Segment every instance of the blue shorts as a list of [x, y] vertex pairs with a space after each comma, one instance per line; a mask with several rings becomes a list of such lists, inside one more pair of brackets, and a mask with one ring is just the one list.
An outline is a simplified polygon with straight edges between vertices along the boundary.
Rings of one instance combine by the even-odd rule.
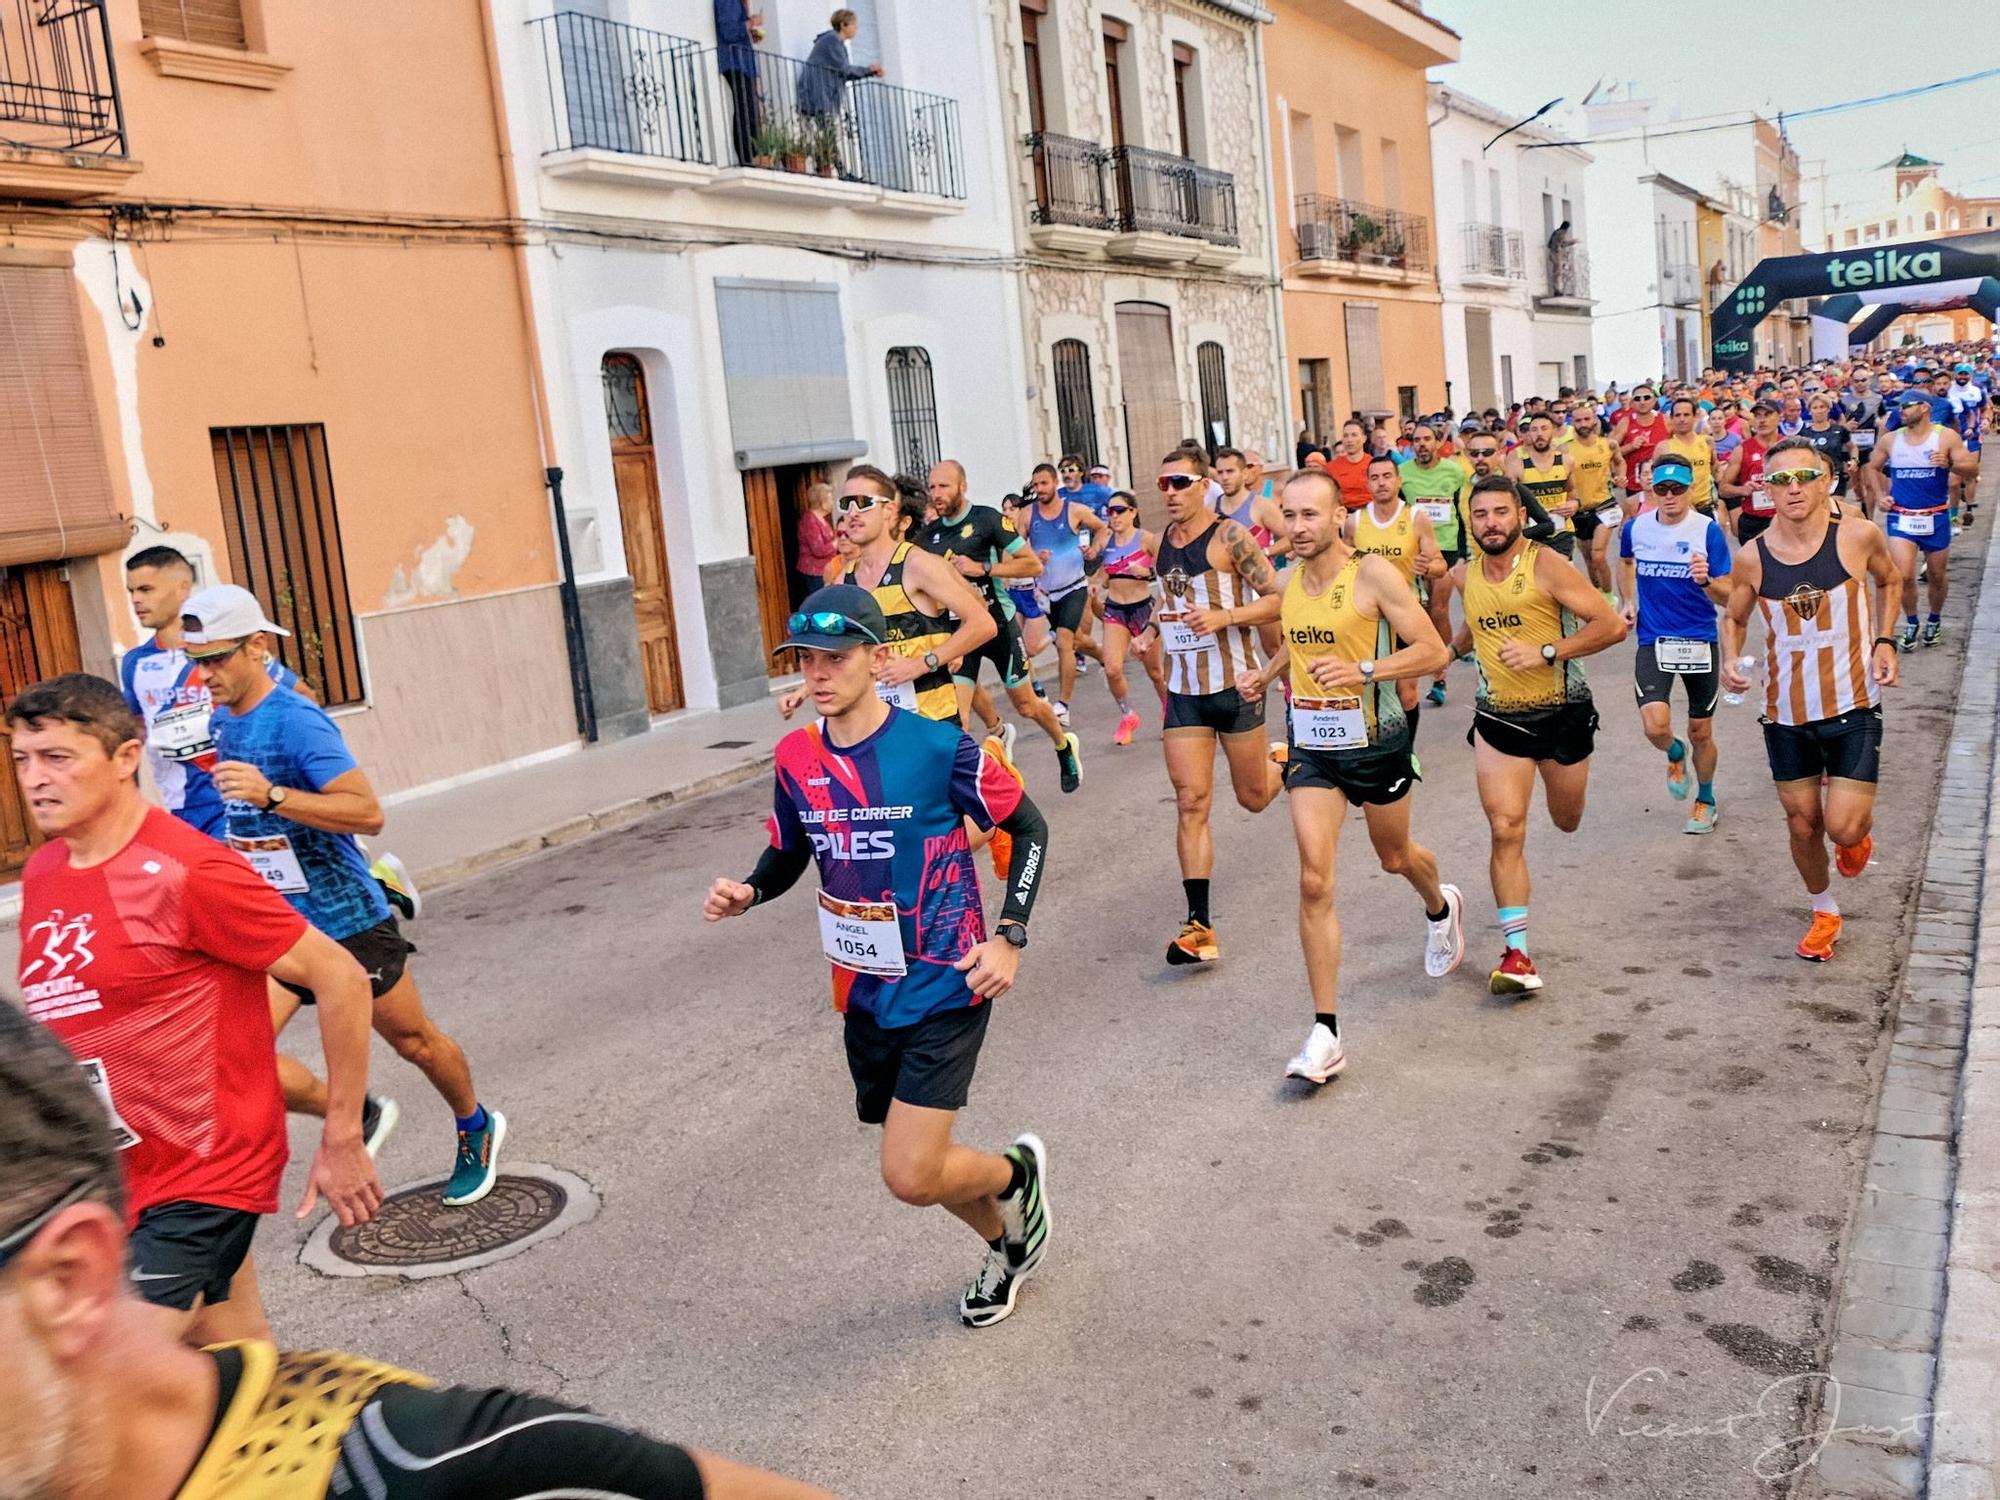
[[1926, 553], [1939, 552], [1948, 548], [1952, 539], [1952, 528], [1949, 511], [1944, 509], [1924, 511], [1916, 513], [1930, 518], [1932, 525], [1929, 534], [1914, 534], [1903, 529], [1904, 513], [1894, 508], [1884, 508], [1881, 513], [1885, 532], [1890, 539], [1909, 541]]
[[1008, 591], [1016, 611], [1021, 618], [1032, 619], [1043, 618], [1046, 613], [1038, 593], [1033, 590], [1016, 590], [1010, 588]]

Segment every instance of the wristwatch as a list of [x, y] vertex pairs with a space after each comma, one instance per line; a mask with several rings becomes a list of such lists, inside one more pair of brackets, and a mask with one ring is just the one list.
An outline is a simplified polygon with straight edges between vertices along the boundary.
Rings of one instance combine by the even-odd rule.
[[1552, 666], [1558, 662], [1557, 646], [1553, 643], [1544, 643], [1541, 648], [1541, 654], [1544, 662]]
[[1373, 684], [1375, 675], [1375, 662], [1371, 660], [1358, 663], [1358, 670], [1365, 684]]
[[1005, 922], [996, 927], [996, 934], [1017, 950], [1024, 949], [1028, 944], [1028, 934], [1025, 926], [1017, 922]]
[[288, 788], [274, 785], [269, 789], [263, 811], [274, 812], [280, 809], [288, 794]]
[[939, 670], [942, 664], [939, 656], [934, 652], [926, 652], [922, 659], [924, 665], [927, 670], [933, 672]]

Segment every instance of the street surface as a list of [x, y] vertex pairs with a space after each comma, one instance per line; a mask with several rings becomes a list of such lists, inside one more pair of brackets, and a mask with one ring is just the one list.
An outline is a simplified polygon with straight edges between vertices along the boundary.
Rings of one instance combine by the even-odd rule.
[[[1751, 1496], [1759, 1452], [1797, 1431], [1791, 1374], [1819, 1366], [1842, 1231], [1857, 1184], [1960, 662], [1957, 635], [1911, 657], [1889, 704], [1875, 866], [1835, 891], [1849, 920], [1835, 962], [1822, 968], [1792, 956], [1807, 915], [1762, 752], [1754, 704], [1719, 708], [1721, 828], [1689, 838], [1632, 706], [1629, 642], [1587, 664], [1604, 721], [1583, 830], [1564, 838], [1535, 811], [1531, 949], [1549, 988], [1524, 1002], [1490, 997], [1485, 974], [1500, 952], [1469, 747], [1472, 669], [1454, 667], [1450, 707], [1423, 711], [1415, 830], [1467, 895], [1468, 958], [1446, 981], [1422, 975], [1422, 917], [1405, 882], [1377, 871], [1357, 816], [1342, 839], [1344, 1076], [1317, 1092], [1279, 1075], [1311, 1022], [1295, 935], [1295, 857], [1285, 804], [1252, 818], [1217, 788], [1215, 911], [1224, 957], [1213, 970], [1168, 970], [1161, 957], [1182, 916], [1171, 802], [1154, 727], [1120, 751], [1101, 674], [1078, 685], [1084, 788], [1062, 799], [1045, 743], [1022, 734], [1022, 761], [1052, 824], [1051, 866], [1017, 992], [999, 1003], [961, 1138], [996, 1149], [1031, 1127], [1051, 1146], [1052, 1252], [1010, 1322], [975, 1333], [955, 1313], [982, 1247], [945, 1213], [903, 1208], [879, 1185], [875, 1132], [856, 1124], [807, 886], [735, 922], [705, 927], [698, 901], [713, 876], [747, 871], [761, 843], [768, 784], [730, 792], [431, 896], [412, 971], [511, 1125], [505, 1155], [577, 1171], [603, 1194], [599, 1217], [551, 1244], [457, 1279], [331, 1281], [292, 1262], [306, 1227], [267, 1219], [257, 1257], [281, 1344], [347, 1347], [458, 1381], [521, 1384], [869, 1500], [875, 1497]], [[378, 1045], [375, 1078], [406, 1110], [381, 1166], [391, 1186], [447, 1169], [451, 1122], [418, 1076]], [[1965, 543], [1948, 622], [1968, 620], [1977, 558]], [[1758, 1403], [1732, 1435], [1628, 1436], [1648, 1423], [1716, 1429]], [[297, 1121], [288, 1201], [295, 1205], [312, 1134]], [[314, 1056], [308, 1020], [285, 1043]]]

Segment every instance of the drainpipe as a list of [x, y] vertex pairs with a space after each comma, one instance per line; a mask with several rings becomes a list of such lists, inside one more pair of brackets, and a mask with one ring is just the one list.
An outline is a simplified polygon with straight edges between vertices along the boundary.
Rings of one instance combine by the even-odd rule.
[[491, 6], [498, 0], [476, 0], [486, 61], [505, 214], [512, 228], [517, 311], [528, 358], [531, 400], [545, 487], [549, 493], [560, 571], [559, 595], [577, 733], [587, 743], [595, 742], [599, 735], [562, 489], [563, 474], [552, 424], [539, 332], [534, 318], [525, 228], [521, 218], [499, 51]]
[[1291, 216], [1277, 198], [1274, 161], [1276, 145], [1271, 128], [1271, 102], [1266, 68], [1262, 22], [1257, 22], [1252, 35], [1255, 87], [1255, 107], [1264, 148], [1261, 154], [1266, 200], [1272, 207], [1268, 236], [1268, 267], [1272, 280], [1272, 304], [1278, 365], [1276, 398], [1281, 424], [1278, 434], [1278, 452], [1268, 457], [1292, 460], [1281, 465], [1289, 469], [1296, 461], [1290, 404], [1291, 374], [1284, 301], [1284, 260], [1280, 241]]

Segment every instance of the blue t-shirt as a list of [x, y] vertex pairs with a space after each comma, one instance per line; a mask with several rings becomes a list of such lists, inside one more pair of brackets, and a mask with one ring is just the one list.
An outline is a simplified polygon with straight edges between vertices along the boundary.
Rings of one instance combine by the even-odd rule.
[[[156, 786], [168, 811], [199, 831], [219, 840], [225, 836], [223, 804], [209, 774], [196, 764], [193, 757], [214, 748], [208, 727], [212, 701], [206, 684], [191, 681], [193, 666], [181, 647], [164, 648], [151, 639], [126, 652], [120, 664], [121, 687], [128, 707], [140, 716], [147, 733], [147, 752]], [[270, 675], [281, 687], [296, 687], [299, 678], [274, 657], [266, 664]]]
[[1639, 644], [1649, 645], [1661, 638], [1717, 641], [1718, 605], [1693, 579], [1690, 560], [1697, 548], [1705, 550], [1711, 580], [1732, 572], [1732, 556], [1724, 530], [1714, 519], [1692, 510], [1677, 524], [1668, 525], [1655, 510], [1640, 513], [1621, 528], [1620, 556], [1635, 561]]
[[[883, 726], [857, 745], [836, 748], [826, 741], [824, 722], [789, 733], [776, 748], [771, 841], [781, 851], [811, 846], [825, 897], [856, 907], [895, 911], [905, 971], [900, 978], [833, 965], [835, 999], [840, 1008], [871, 1013], [881, 1027], [906, 1027], [939, 1012], [980, 1003], [954, 964], [987, 937], [977, 880], [963, 819], [986, 831], [1012, 814], [1022, 795], [1020, 785], [964, 734], [957, 721], [933, 721], [892, 707]], [[821, 933], [828, 943], [823, 901]], [[864, 939], [862, 952], [881, 945]]]
[[[353, 836], [314, 829], [241, 801], [225, 802], [228, 839], [314, 927], [338, 941], [387, 920], [391, 912], [381, 888], [369, 873], [368, 860]], [[218, 705], [212, 710], [211, 727], [221, 760], [253, 764], [274, 785], [317, 793], [358, 765], [336, 726], [321, 707], [291, 690], [280, 686], [244, 715]]]
[[1112, 490], [1101, 484], [1088, 481], [1074, 490], [1058, 489], [1058, 494], [1068, 501], [1085, 505], [1102, 520], [1112, 494]]

